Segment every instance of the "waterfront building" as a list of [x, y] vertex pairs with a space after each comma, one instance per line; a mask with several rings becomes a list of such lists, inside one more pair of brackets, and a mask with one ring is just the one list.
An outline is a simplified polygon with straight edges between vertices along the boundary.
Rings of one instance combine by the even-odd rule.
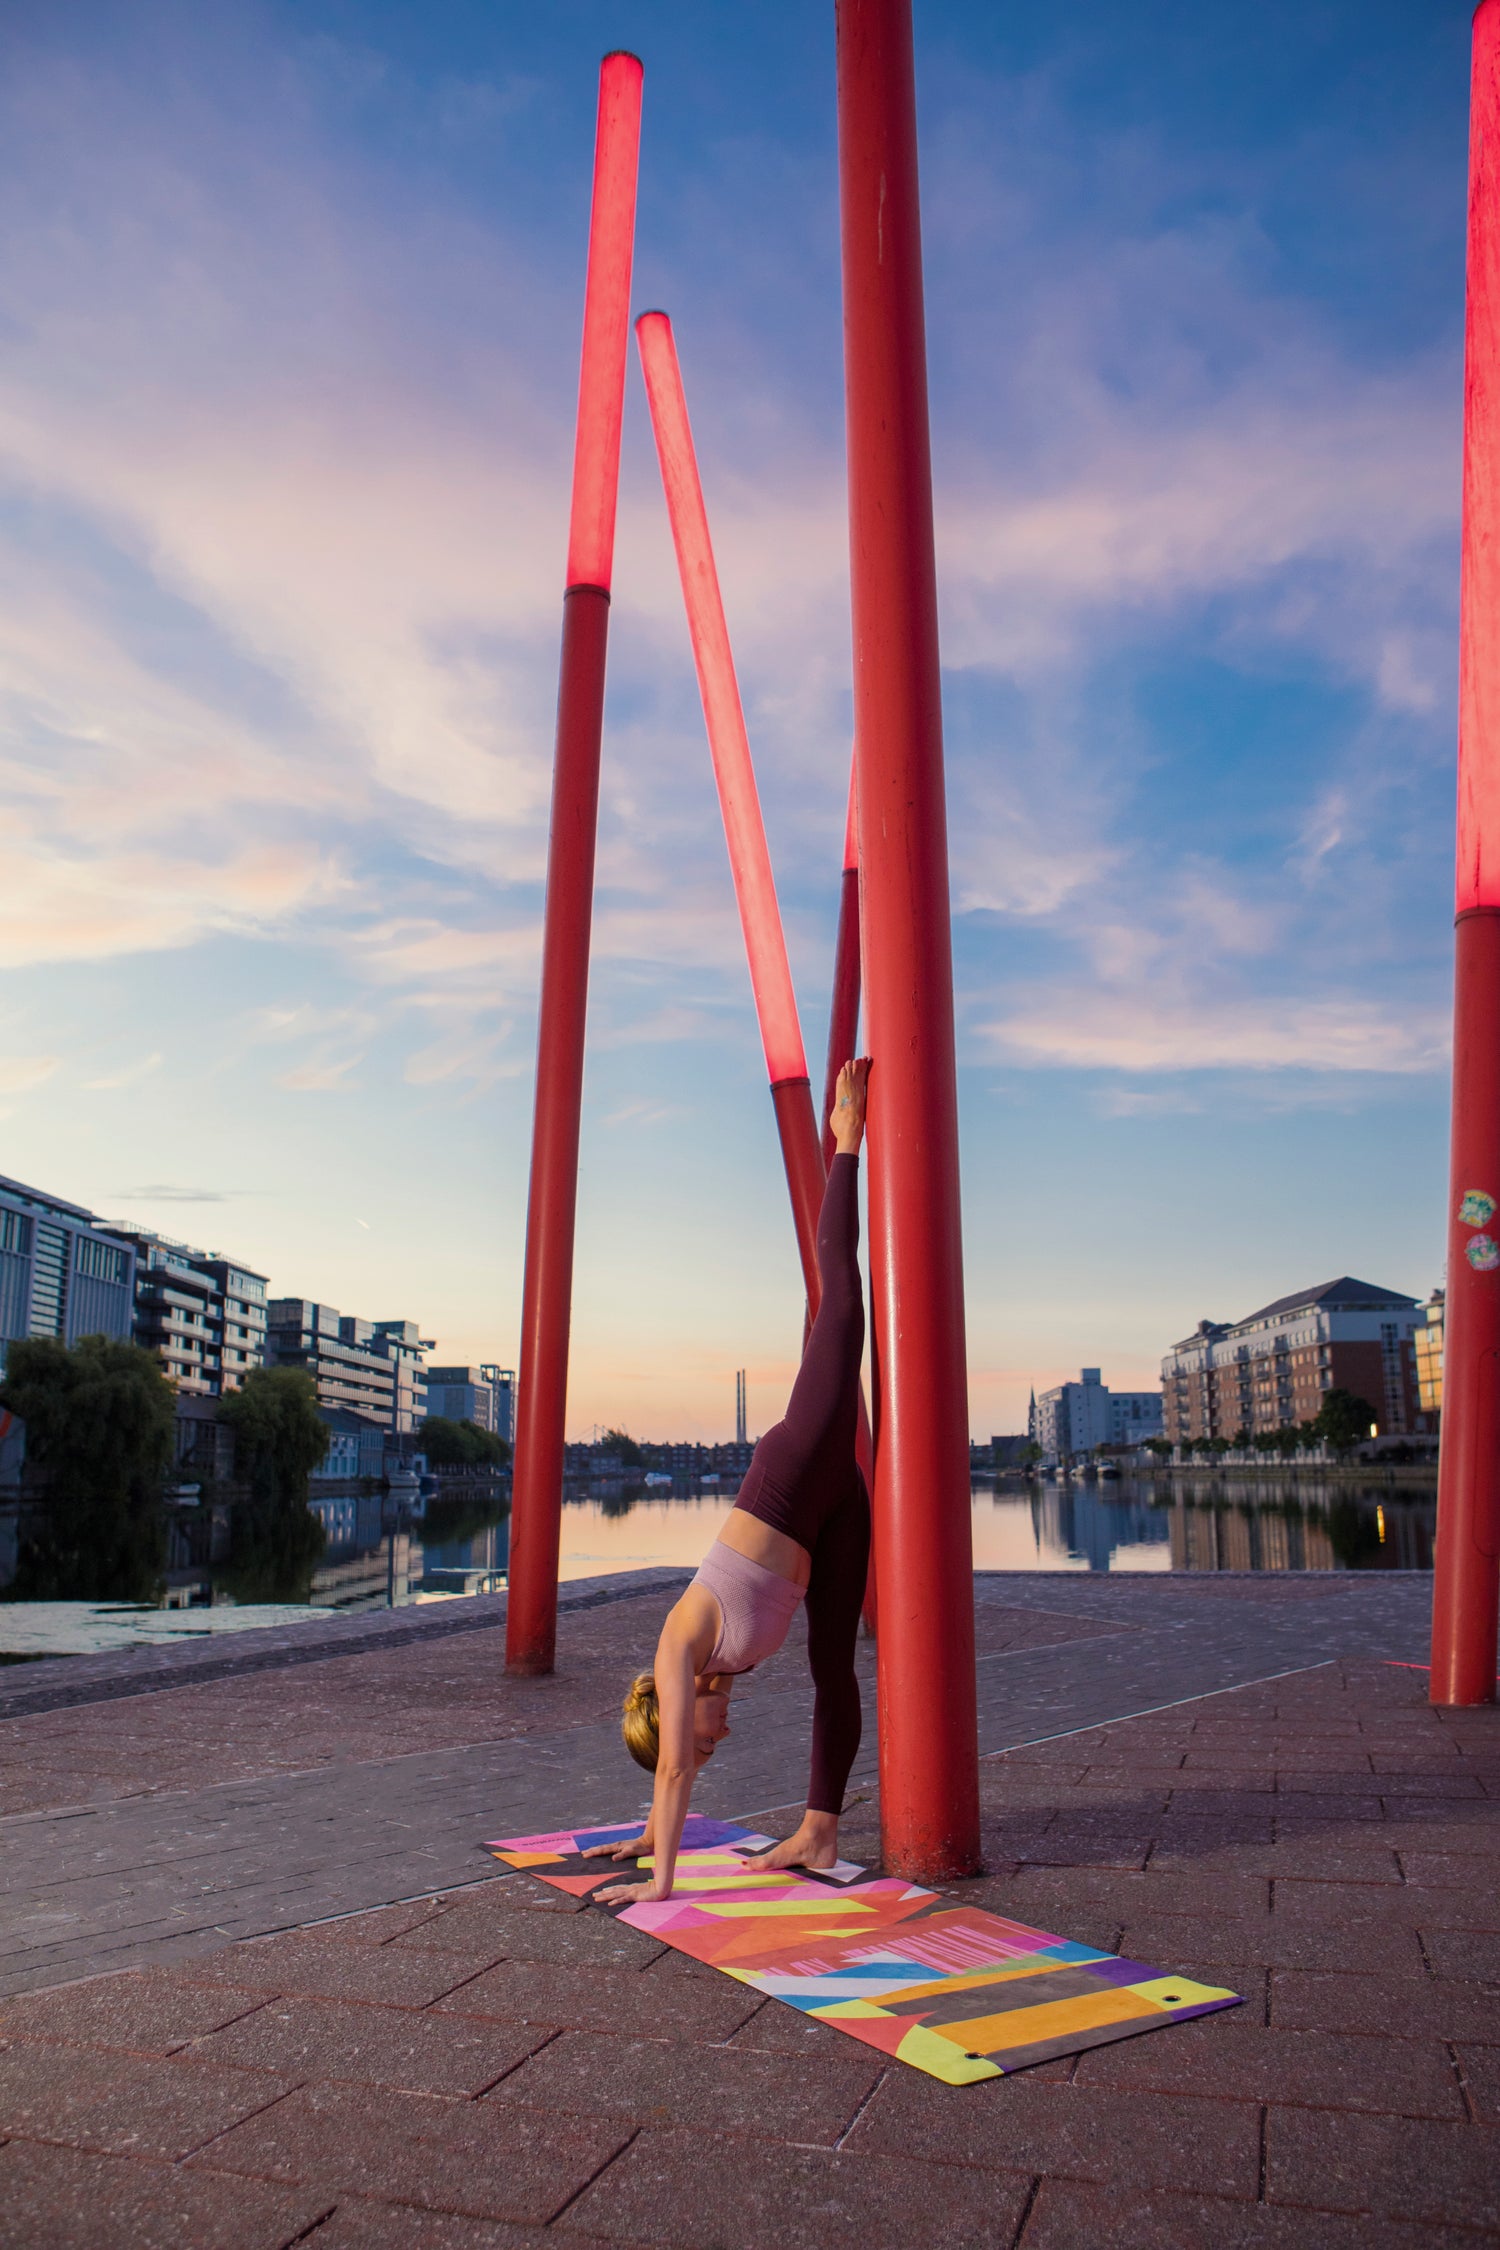
[[490, 1387], [494, 1404], [493, 1432], [510, 1445], [514, 1438], [514, 1409], [516, 1380], [515, 1371], [492, 1363], [482, 1363], [480, 1373]]
[[329, 1447], [324, 1459], [312, 1473], [313, 1480], [322, 1482], [368, 1480], [380, 1480], [384, 1474], [385, 1430], [379, 1422], [346, 1408], [322, 1407], [320, 1412], [329, 1429]]
[[112, 1224], [111, 1232], [135, 1251], [133, 1339], [159, 1359], [169, 1380], [184, 1394], [217, 1398], [241, 1387], [248, 1373], [265, 1362], [267, 1278], [247, 1266], [147, 1230]]
[[1035, 1399], [1032, 1433], [1046, 1460], [1053, 1461], [1093, 1451], [1096, 1447], [1135, 1445], [1162, 1433], [1162, 1401], [1159, 1392], [1114, 1392], [1102, 1384], [1100, 1368], [1083, 1368], [1079, 1380], [1056, 1386]]
[[513, 1416], [514, 1372], [489, 1363], [478, 1367], [466, 1366], [429, 1367], [426, 1371], [426, 1414], [470, 1423], [510, 1442]]
[[349, 1409], [397, 1436], [413, 1434], [427, 1413], [424, 1354], [432, 1345], [420, 1337], [418, 1324], [408, 1321], [372, 1322], [339, 1314], [335, 1308], [312, 1301], [288, 1298], [271, 1300], [267, 1309], [267, 1360], [269, 1365], [298, 1367], [312, 1375], [321, 1407]]
[[27, 1337], [54, 1337], [71, 1346], [85, 1335], [101, 1334], [122, 1343], [131, 1337], [135, 1284], [135, 1250], [83, 1207], [0, 1175], [0, 1373], [10, 1343]]
[[1234, 1323], [1204, 1321], [1163, 1358], [1164, 1433], [1173, 1442], [1275, 1430], [1317, 1418], [1327, 1392], [1340, 1388], [1368, 1401], [1381, 1435], [1427, 1431], [1430, 1426], [1419, 1395], [1414, 1336], [1423, 1316], [1414, 1298], [1346, 1277], [1278, 1299]]
[[1437, 1289], [1422, 1308], [1425, 1323], [1416, 1329], [1413, 1340], [1420, 1408], [1432, 1427], [1436, 1427], [1440, 1417], [1442, 1404], [1445, 1291]]

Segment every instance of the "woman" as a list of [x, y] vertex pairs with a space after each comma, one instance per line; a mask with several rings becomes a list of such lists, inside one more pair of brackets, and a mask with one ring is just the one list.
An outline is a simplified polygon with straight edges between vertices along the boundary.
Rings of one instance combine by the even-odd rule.
[[601, 1904], [668, 1899], [695, 1774], [730, 1731], [727, 1712], [734, 1681], [780, 1648], [799, 1603], [807, 1603], [809, 1663], [815, 1685], [811, 1777], [805, 1814], [793, 1837], [746, 1862], [752, 1868], [829, 1867], [837, 1860], [838, 1818], [861, 1731], [860, 1697], [853, 1661], [870, 1548], [869, 1499], [854, 1453], [864, 1321], [858, 1261], [857, 1167], [864, 1126], [868, 1061], [843, 1066], [830, 1123], [836, 1147], [820, 1216], [817, 1245], [822, 1296], [785, 1418], [760, 1440], [730, 1515], [697, 1575], [665, 1621], [651, 1674], [640, 1674], [626, 1697], [622, 1732], [633, 1757], [656, 1776], [651, 1813], [639, 1839], [594, 1848], [594, 1855], [655, 1860], [650, 1880], [616, 1884], [595, 1894]]

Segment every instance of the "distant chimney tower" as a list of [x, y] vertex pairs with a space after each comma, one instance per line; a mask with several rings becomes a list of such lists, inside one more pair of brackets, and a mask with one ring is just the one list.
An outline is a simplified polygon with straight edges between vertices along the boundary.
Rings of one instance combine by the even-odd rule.
[[742, 1445], [748, 1442], [747, 1435], [747, 1392], [746, 1371], [742, 1369], [736, 1372], [736, 1442]]

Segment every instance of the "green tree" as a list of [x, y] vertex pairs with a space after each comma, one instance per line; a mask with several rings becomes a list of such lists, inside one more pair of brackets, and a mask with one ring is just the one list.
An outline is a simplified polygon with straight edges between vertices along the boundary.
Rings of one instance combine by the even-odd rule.
[[1368, 1437], [1376, 1418], [1374, 1409], [1363, 1399], [1341, 1387], [1327, 1392], [1315, 1425], [1325, 1441], [1338, 1453], [1348, 1453], [1358, 1442]]
[[505, 1440], [467, 1419], [462, 1421], [440, 1416], [428, 1416], [419, 1429], [419, 1447], [433, 1468], [470, 1468], [482, 1471], [504, 1466], [510, 1460], [511, 1448]]
[[309, 1476], [327, 1454], [330, 1432], [318, 1411], [313, 1377], [296, 1368], [251, 1370], [242, 1388], [222, 1399], [217, 1415], [235, 1431], [236, 1478], [243, 1492], [232, 1508], [230, 1560], [221, 1577], [240, 1602], [307, 1601], [314, 1569], [326, 1546], [326, 1532], [308, 1508]]
[[44, 1506], [23, 1540], [11, 1598], [151, 1602], [160, 1592], [166, 1557], [165, 1476], [173, 1455], [174, 1395], [154, 1356], [133, 1345], [91, 1335], [70, 1348], [52, 1338], [12, 1342], [0, 1402], [25, 1423], [28, 1471], [39, 1472]]
[[646, 1459], [641, 1447], [623, 1430], [611, 1428], [605, 1431], [599, 1441], [599, 1451], [615, 1455], [624, 1466], [645, 1467]]
[[1171, 1441], [1163, 1437], [1153, 1437], [1145, 1440], [1145, 1449], [1159, 1459], [1164, 1459], [1170, 1456], [1174, 1449]]

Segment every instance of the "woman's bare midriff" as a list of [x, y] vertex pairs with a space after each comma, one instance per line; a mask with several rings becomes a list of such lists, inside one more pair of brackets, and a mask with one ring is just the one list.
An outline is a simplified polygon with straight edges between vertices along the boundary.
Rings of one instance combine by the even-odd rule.
[[805, 1591], [811, 1575], [811, 1556], [804, 1546], [741, 1509], [733, 1508], [716, 1536], [721, 1543]]

